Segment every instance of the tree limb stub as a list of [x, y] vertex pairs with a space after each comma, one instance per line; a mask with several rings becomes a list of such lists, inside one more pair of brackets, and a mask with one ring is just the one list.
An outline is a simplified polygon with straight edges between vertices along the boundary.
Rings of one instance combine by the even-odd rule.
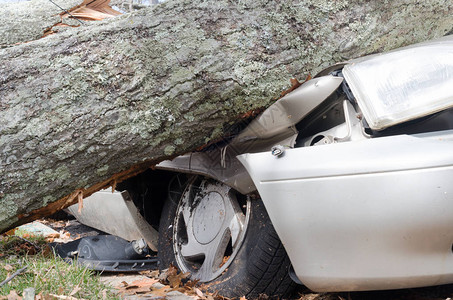
[[75, 28], [67, 27], [64, 31], [26, 44], [0, 49], [0, 110], [2, 114], [0, 121], [0, 232], [70, 204], [70, 195], [75, 191], [82, 191], [84, 196], [122, 180], [114, 176], [136, 166], [141, 170], [169, 157], [192, 150], [223, 136], [227, 128], [248, 112], [267, 106], [289, 88], [291, 78], [305, 79], [309, 72], [314, 74], [324, 66], [353, 57], [389, 49], [444, 35], [453, 28], [452, 5], [442, 1], [429, 1], [422, 4], [399, 0], [386, 3], [369, 1], [205, 1], [169, 1], [144, 10]]

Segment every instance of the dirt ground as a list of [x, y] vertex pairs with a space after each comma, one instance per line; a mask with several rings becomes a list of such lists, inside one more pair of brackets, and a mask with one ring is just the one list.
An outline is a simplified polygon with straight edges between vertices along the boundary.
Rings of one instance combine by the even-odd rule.
[[[118, 274], [112, 273], [106, 274], [102, 274], [103, 281], [119, 289], [124, 295], [125, 299], [176, 299], [180, 300], [199, 299], [215, 299], [195, 288], [185, 289], [183, 287], [178, 289], [172, 289], [158, 282], [159, 274], [151, 270], [146, 274], [131, 273], [125, 274]], [[453, 299], [453, 284], [432, 287], [382, 291], [360, 292], [332, 293], [315, 293], [302, 286], [298, 288], [290, 299], [313, 300], [379, 300], [383, 299], [390, 300], [449, 300]], [[64, 230], [69, 232], [72, 238], [78, 238], [96, 235], [103, 233], [92, 228], [79, 223], [75, 220], [66, 220], [64, 221], [54, 221], [45, 223], [58, 231]], [[150, 289], [150, 285], [155, 293], [143, 293], [139, 291], [145, 288]], [[262, 299], [269, 299], [264, 294]]]

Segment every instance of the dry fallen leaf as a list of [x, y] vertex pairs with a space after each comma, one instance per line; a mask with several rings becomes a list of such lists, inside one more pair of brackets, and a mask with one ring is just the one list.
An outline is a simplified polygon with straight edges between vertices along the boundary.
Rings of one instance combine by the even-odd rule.
[[22, 297], [21, 297], [17, 294], [15, 290], [11, 290], [9, 294], [6, 297], [7, 300], [22, 300]]
[[201, 290], [197, 288], [194, 288], [195, 291], [198, 296], [202, 299], [206, 299], [206, 298]]
[[312, 79], [312, 77], [310, 73], [302, 83], [301, 83], [295, 78], [291, 78], [290, 80], [291, 86], [290, 88], [282, 92], [281, 93], [280, 98], [291, 92], [296, 89], [301, 85], [306, 82]]
[[70, 17], [74, 17], [78, 19], [89, 21], [95, 21], [102, 20], [106, 18], [112, 17], [122, 14], [109, 6], [110, 0], [85, 0], [83, 3], [68, 10], [69, 14], [66, 11], [60, 14], [61, 18]]
[[28, 239], [37, 237], [33, 234], [28, 233], [24, 233], [22, 236], [22, 237]]
[[157, 298], [158, 297], [166, 297], [168, 292], [172, 290], [169, 286], [166, 285], [166, 286], [157, 289], [153, 289], [152, 294], [153, 296]]
[[151, 286], [159, 281], [157, 280], [159, 279], [151, 278], [142, 278], [144, 279], [137, 280], [132, 282], [131, 285], [135, 285], [140, 287], [147, 286]]
[[173, 288], [177, 288], [181, 286], [182, 284], [182, 280], [188, 278], [190, 275], [190, 273], [186, 272], [188, 273], [181, 273], [177, 275], [172, 275], [167, 278], [167, 279], [169, 282], [171, 287]]
[[197, 285], [199, 284], [199, 279], [193, 279], [195, 280], [190, 280], [185, 283], [184, 287], [188, 289], [192, 289], [193, 288]]
[[52, 257], [54, 252], [53, 253], [53, 249], [49, 246], [51, 245], [45, 245], [41, 252], [41, 254], [45, 257]]
[[12, 229], [8, 231], [5, 233], [4, 234], [4, 235], [13, 236], [14, 236], [17, 229], [18, 228], [13, 228], [15, 229]]
[[188, 278], [190, 275], [190, 273], [179, 273], [178, 275], [178, 270], [175, 266], [171, 265], [167, 271], [167, 275], [166, 279], [169, 283], [171, 288], [179, 288], [182, 284], [182, 280]]
[[123, 287], [120, 286], [116, 288], [121, 292], [119, 293], [136, 294], [141, 294], [148, 293], [152, 290], [152, 286], [159, 281], [157, 280], [159, 279], [149, 278], [145, 278], [143, 279], [137, 280], [129, 284], [123, 281], [123, 283], [122, 281]]
[[46, 238], [59, 238], [60, 236], [60, 234], [58, 233], [50, 233], [46, 235]]
[[14, 267], [8, 264], [2, 267], [4, 268], [4, 269], [9, 272], [14, 270]]
[[220, 262], [219, 268], [220, 268], [229, 260], [231, 256], [224, 256], [221, 263]]
[[167, 274], [167, 276], [176, 275], [177, 275], [178, 271], [178, 269], [179, 268], [175, 267], [172, 263], [169, 268], [168, 268], [166, 272]]
[[148, 270], [144, 270], [146, 271], [140, 271], [139, 274], [142, 275], [152, 278], [158, 278], [160, 273], [159, 270], [152, 270], [154, 271]]
[[125, 281], [122, 281], [121, 284], [123, 284], [123, 287], [127, 287], [128, 285], [129, 284]]

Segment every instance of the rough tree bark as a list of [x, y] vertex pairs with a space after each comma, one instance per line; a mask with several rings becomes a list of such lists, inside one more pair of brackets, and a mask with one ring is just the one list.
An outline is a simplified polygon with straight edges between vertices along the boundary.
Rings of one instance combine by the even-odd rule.
[[0, 50], [0, 232], [4, 230], [62, 208], [95, 191], [142, 170], [161, 160], [193, 149], [221, 136], [226, 128], [248, 111], [267, 106], [289, 87], [289, 78], [304, 79], [309, 72], [315, 73], [328, 64], [369, 53], [387, 50], [404, 45], [445, 35], [453, 29], [453, 4], [449, 1], [373, 1], [351, 0], [334, 1], [316, 0], [288, 1], [269, 0], [217, 1], [183, 0], [172, 1], [120, 17], [65, 30], [55, 35]]

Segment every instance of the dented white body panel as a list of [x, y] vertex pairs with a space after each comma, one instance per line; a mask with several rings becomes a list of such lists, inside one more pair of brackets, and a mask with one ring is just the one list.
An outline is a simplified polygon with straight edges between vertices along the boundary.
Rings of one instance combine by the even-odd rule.
[[404, 135], [319, 146], [286, 150], [283, 156], [276, 158], [269, 153], [245, 154], [238, 157], [250, 174], [264, 202], [274, 226], [288, 253], [298, 278], [311, 289], [318, 291], [347, 291], [403, 288], [453, 283], [453, 183], [453, 130], [412, 136]]

